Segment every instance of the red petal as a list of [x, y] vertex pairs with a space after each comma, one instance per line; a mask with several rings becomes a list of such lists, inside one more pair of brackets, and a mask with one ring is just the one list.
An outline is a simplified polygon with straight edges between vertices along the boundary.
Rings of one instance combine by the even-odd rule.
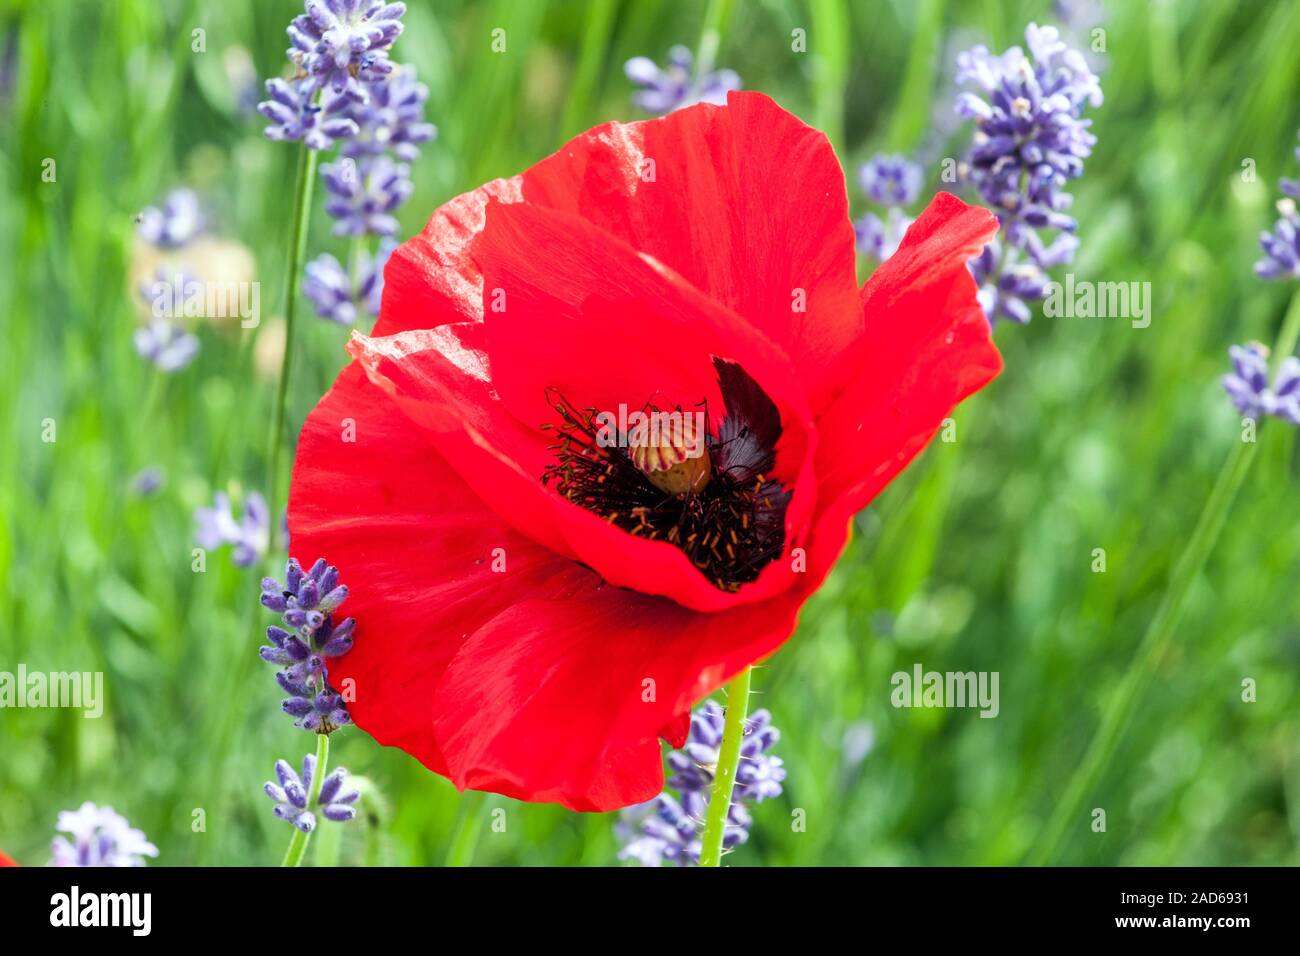
[[[553, 434], [540, 431], [541, 424], [558, 420], [544, 398], [547, 386], [559, 387], [575, 404], [615, 411], [620, 401], [636, 410], [649, 398], [690, 409], [703, 397], [720, 409], [713, 355], [736, 360], [761, 383], [782, 412], [783, 428], [776, 472], [796, 494], [787, 513], [787, 538], [794, 545], [803, 539], [817, 495], [811, 469], [812, 419], [794, 372], [785, 356], [754, 329], [665, 269], [579, 218], [526, 205], [493, 205], [472, 253], [487, 278], [485, 297], [491, 303], [496, 288], [506, 291], [504, 312], [489, 311], [484, 324], [469, 323], [375, 339], [356, 336], [351, 351], [411, 419], [437, 436], [438, 449], [493, 509], [539, 543], [591, 566], [612, 584], [671, 597], [689, 608], [712, 611], [777, 594], [790, 586], [794, 575], [785, 561], [772, 562], [756, 581], [734, 594], [717, 590], [674, 545], [637, 538], [565, 500], [539, 482], [544, 466], [553, 461]], [[534, 252], [541, 247], [548, 251], [544, 262]]]
[[[731, 92], [725, 108], [704, 104], [639, 124], [608, 124], [583, 134], [523, 176], [524, 201], [574, 211], [654, 257], [753, 324], [785, 349], [816, 393], [834, 385], [825, 376], [835, 357], [861, 335], [862, 321], [857, 298], [854, 239], [842, 169], [827, 138], [758, 92]], [[794, 310], [798, 289], [806, 293], [806, 311]], [[653, 161], [654, 182], [642, 176], [646, 160]]]
[[[991, 330], [976, 300], [977, 287], [966, 265], [997, 230], [997, 221], [986, 209], [970, 206], [943, 192], [936, 197], [908, 231], [898, 251], [877, 269], [861, 291], [867, 328], [860, 349], [847, 357], [856, 367], [854, 379], [817, 421], [824, 437], [816, 463], [824, 507], [815, 536], [839, 541], [835, 554], [841, 549], [849, 518], [868, 503], [927, 444], [956, 404], [988, 383], [1002, 368], [1001, 358], [991, 339]], [[814, 572], [812, 585], [821, 578]]]
[[482, 278], [466, 254], [469, 243], [483, 226], [485, 206], [491, 200], [520, 201], [521, 179], [517, 176], [510, 179], [499, 179], [452, 199], [436, 210], [423, 231], [394, 250], [385, 268], [381, 313], [372, 333], [376, 336], [389, 335], [405, 330], [430, 328], [447, 323], [482, 320]]
[[[700, 290], [751, 323], [782, 348], [806, 376], [817, 408], [836, 385], [830, 373], [841, 368], [834, 359], [860, 336], [863, 327], [855, 275], [855, 253], [843, 173], [826, 137], [757, 92], [730, 93], [726, 108], [703, 104], [658, 119], [629, 124], [609, 123], [586, 132], [518, 177], [500, 180], [456, 198], [436, 212], [423, 233], [397, 250], [387, 268], [383, 308], [375, 335], [481, 318], [481, 278], [465, 253], [472, 234], [483, 227], [483, 209], [490, 197], [575, 213], [671, 268]], [[549, 249], [520, 250], [546, 259]], [[653, 161], [653, 182], [648, 179], [646, 160]]]
[[606, 811], [648, 800], [663, 789], [662, 755], [657, 733], [666, 726], [676, 728], [678, 741], [691, 705], [747, 665], [773, 652], [793, 630], [796, 604], [786, 600], [716, 614], [696, 614], [664, 600], [604, 586], [579, 600], [533, 600], [509, 608], [467, 640], [447, 669], [435, 700], [434, 725], [453, 780], [459, 787], [488, 790], [527, 800], [558, 802], [580, 811]]
[[[538, 547], [496, 517], [440, 458], [437, 452], [355, 365], [348, 367], [306, 421], [300, 440], [288, 507], [292, 552], [306, 566], [322, 555], [338, 568], [351, 593], [341, 612], [357, 619], [357, 640], [352, 650], [330, 662], [330, 681], [339, 690], [356, 689], [349, 708], [357, 724], [382, 743], [399, 746], [439, 773], [447, 770], [434, 741], [430, 719], [433, 688], [463, 640], [494, 615], [521, 598], [552, 594], [594, 575]], [[505, 556], [505, 573], [494, 571], [494, 550]]]

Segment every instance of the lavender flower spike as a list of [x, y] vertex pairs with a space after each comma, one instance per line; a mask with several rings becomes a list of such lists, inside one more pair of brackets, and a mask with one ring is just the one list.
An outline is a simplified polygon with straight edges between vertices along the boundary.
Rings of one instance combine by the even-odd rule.
[[368, 101], [353, 106], [348, 114], [359, 126], [359, 133], [345, 143], [342, 152], [347, 156], [377, 155], [389, 150], [399, 161], [412, 162], [419, 157], [419, 145], [435, 138], [437, 131], [435, 126], [424, 121], [424, 104], [428, 96], [428, 87], [417, 81], [414, 67], [400, 66], [386, 81], [370, 84]]
[[400, 20], [406, 10], [405, 3], [385, 3], [380, 0], [306, 0], [304, 14], [295, 18], [287, 30], [291, 43], [287, 56], [308, 74], [308, 88], [313, 89], [329, 89], [338, 94], [347, 93], [361, 100], [367, 97], [361, 82], [386, 76], [393, 69], [387, 58], [387, 51], [403, 30]]
[[55, 828], [68, 836], [58, 836], [53, 840], [51, 865], [59, 867], [135, 867], [144, 865], [144, 857], [158, 857], [158, 848], [146, 839], [142, 831], [131, 827], [126, 819], [109, 807], [100, 807], [87, 800], [77, 811], [60, 811]]
[[337, 258], [329, 254], [322, 254], [306, 266], [303, 292], [312, 302], [319, 317], [343, 325], [352, 325], [361, 314], [378, 315], [383, 287], [383, 269], [396, 244], [390, 239], [383, 239], [374, 258], [361, 251], [355, 263], [355, 281]]
[[197, 194], [189, 188], [179, 188], [169, 193], [160, 207], [148, 206], [136, 218], [136, 231], [141, 238], [153, 245], [163, 248], [178, 248], [185, 245], [203, 230], [204, 218]]
[[[698, 864], [701, 848], [701, 830], [713, 784], [726, 716], [720, 705], [710, 700], [692, 715], [690, 735], [683, 749], [669, 754], [668, 763], [673, 772], [666, 785], [679, 793], [678, 797], [666, 791], [653, 800], [623, 812], [616, 830], [625, 844], [619, 858], [636, 860], [645, 866]], [[729, 849], [746, 842], [752, 821], [746, 801], [759, 802], [780, 795], [786, 774], [781, 758], [766, 753], [780, 738], [767, 710], [759, 710], [747, 718], [735, 783], [724, 830], [723, 847]]]
[[969, 261], [968, 266], [979, 288], [977, 298], [986, 317], [992, 323], [1003, 319], [1026, 325], [1033, 315], [1028, 303], [1046, 297], [1048, 280], [1045, 273], [1031, 261], [1021, 261], [1019, 250], [1014, 248], [1008, 249], [1004, 257], [1002, 244], [995, 238], [985, 246], [980, 255]]
[[303, 141], [308, 148], [319, 151], [330, 149], [337, 140], [346, 139], [357, 134], [359, 129], [355, 121], [345, 114], [356, 97], [327, 91], [317, 103], [314, 92], [303, 82], [290, 82], [276, 78], [266, 81], [266, 90], [270, 99], [258, 104], [257, 110], [272, 123], [264, 131], [265, 137], [273, 141]]
[[258, 492], [251, 492], [245, 497], [243, 518], [235, 520], [229, 496], [222, 491], [214, 495], [213, 507], [197, 509], [194, 514], [197, 525], [195, 542], [202, 548], [213, 550], [225, 544], [232, 545], [232, 563], [239, 567], [251, 566], [264, 555], [270, 543], [269, 512], [264, 498]]
[[[1082, 111], [1103, 101], [1100, 85], [1081, 52], [1068, 47], [1055, 27], [1030, 24], [1024, 32], [1029, 55], [1016, 46], [997, 56], [981, 45], [958, 56], [957, 81], [974, 88], [957, 97], [956, 112], [975, 123], [975, 131], [962, 170], [963, 176], [1000, 215], [1002, 243], [1009, 251], [972, 260], [971, 268], [981, 286], [981, 300], [990, 323], [1004, 317], [1023, 323], [1031, 317], [1028, 302], [1045, 296], [1047, 280], [1041, 271], [1069, 261], [1078, 245], [1073, 235], [1077, 222], [1067, 213], [1073, 200], [1063, 187], [1083, 173], [1083, 164], [1096, 142]], [[1039, 233], [1045, 229], [1057, 233], [1049, 242]]]
[[908, 207], [918, 198], [922, 184], [923, 174], [920, 166], [901, 155], [878, 154], [859, 168], [859, 182], [865, 194], [874, 202], [883, 206]]
[[378, 235], [391, 236], [398, 232], [399, 224], [392, 214], [410, 194], [413, 188], [409, 176], [409, 167], [403, 163], [394, 163], [387, 155], [365, 156], [359, 160], [344, 158], [335, 163], [321, 165], [321, 176], [330, 195], [325, 210], [337, 220], [333, 233], [342, 236]]
[[354, 639], [355, 621], [350, 617], [336, 623], [333, 615], [348, 596], [348, 587], [339, 583], [339, 571], [321, 558], [305, 573], [297, 559], [287, 561], [284, 584], [268, 577], [262, 580], [261, 604], [270, 610], [280, 614], [288, 629], [273, 625], [267, 628], [268, 644], [259, 649], [262, 659], [281, 668], [276, 680], [289, 696], [281, 705], [295, 720], [295, 725], [306, 730], [327, 734], [351, 720], [342, 697], [330, 688], [328, 682], [328, 660], [350, 651]]
[[642, 89], [632, 97], [637, 106], [649, 113], [664, 114], [702, 102], [725, 106], [727, 92], [740, 89], [742, 80], [734, 71], [727, 69], [700, 73], [696, 68], [693, 55], [686, 46], [676, 45], [669, 50], [667, 67], [662, 69], [648, 57], [640, 56], [628, 60], [625, 65], [625, 76]]
[[882, 218], [875, 213], [868, 213], [854, 222], [857, 246], [861, 253], [878, 262], [883, 262], [896, 252], [907, 230], [914, 220], [897, 207], [890, 207], [886, 212], [886, 218]]
[[1234, 372], [1222, 377], [1221, 384], [1236, 408], [1245, 417], [1257, 420], [1262, 416], [1270, 416], [1300, 425], [1300, 360], [1291, 355], [1282, 361], [1273, 387], [1268, 386], [1268, 348], [1258, 343], [1251, 343], [1244, 346], [1232, 346], [1229, 350]]
[[279, 818], [289, 822], [304, 833], [312, 833], [316, 827], [316, 812], [335, 822], [346, 822], [355, 816], [356, 810], [354, 806], [360, 795], [359, 791], [345, 788], [348, 772], [342, 768], [337, 768], [324, 779], [316, 802], [309, 807], [309, 796], [316, 767], [316, 757], [308, 753], [303, 759], [301, 776], [284, 760], [276, 761], [275, 770], [278, 783], [269, 781], [264, 785], [264, 792], [276, 805], [273, 812]]
[[171, 373], [183, 369], [192, 361], [199, 351], [199, 339], [192, 334], [162, 318], [154, 318], [134, 331], [133, 344], [138, 354], [156, 366], [160, 371]]
[[1297, 213], [1297, 205], [1294, 199], [1288, 197], [1278, 201], [1277, 208], [1281, 218], [1276, 222], [1272, 231], [1261, 232], [1260, 244], [1266, 256], [1255, 264], [1256, 276], [1265, 279], [1283, 279], [1300, 278], [1300, 217]]

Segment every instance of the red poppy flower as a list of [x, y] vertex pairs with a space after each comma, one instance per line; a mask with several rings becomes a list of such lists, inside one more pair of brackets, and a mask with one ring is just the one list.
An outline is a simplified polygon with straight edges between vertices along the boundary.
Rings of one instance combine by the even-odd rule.
[[14, 860], [2, 851], [0, 851], [0, 868], [5, 867], [17, 867], [18, 865]]
[[[956, 403], [988, 382], [1002, 366], [965, 265], [997, 228], [993, 215], [941, 193], [913, 224], [899, 250], [859, 290], [843, 173], [826, 138], [757, 93], [731, 93], [726, 106], [700, 105], [646, 122], [597, 126], [521, 175], [489, 183], [438, 208], [424, 231], [397, 250], [386, 269], [382, 313], [371, 336], [353, 335], [348, 366], [306, 421], [298, 448], [288, 514], [294, 553], [308, 561], [325, 554], [350, 587], [358, 640], [331, 668], [331, 683], [355, 682], [354, 721], [383, 743], [400, 747], [459, 786], [587, 810], [609, 810], [649, 799], [663, 789], [660, 737], [682, 744], [692, 705], [745, 667], [771, 654], [792, 634], [799, 609], [845, 547], [851, 518], [924, 447]], [[661, 436], [600, 426], [619, 408], [707, 415], [702, 431]]]

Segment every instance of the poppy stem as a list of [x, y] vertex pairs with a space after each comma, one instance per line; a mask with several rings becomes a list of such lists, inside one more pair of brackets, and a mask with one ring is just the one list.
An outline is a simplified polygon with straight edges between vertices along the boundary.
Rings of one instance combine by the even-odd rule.
[[[317, 733], [316, 761], [307, 799], [307, 808], [314, 813], [327, 769], [329, 750], [329, 734]], [[305, 854], [310, 835], [302, 830], [296, 828], [281, 865], [285, 867], [296, 867], [300, 865]]]
[[716, 867], [720, 865], [726, 827], [745, 729], [752, 672], [752, 667], [747, 666], [726, 686], [727, 700], [724, 729], [703, 831], [700, 861], [701, 866]]
[[[1117, 692], [1111, 696], [1094, 737], [1026, 862], [1034, 867], [1056, 862], [1058, 848], [1071, 829], [1082, 825], [1080, 812], [1086, 799], [1093, 792], [1132, 715], [1142, 692], [1163, 660], [1192, 584], [1202, 571], [1226, 521], [1231, 506], [1256, 457], [1256, 441], [1240, 441], [1227, 458], [1183, 552], [1171, 572], [1162, 598]], [[1293, 352], [1300, 334], [1300, 292], [1295, 293], [1274, 348], [1274, 365]]]
[[293, 353], [295, 320], [302, 265], [305, 254], [306, 235], [310, 215], [317, 156], [316, 151], [304, 145], [300, 150], [288, 260], [286, 274], [284, 347], [272, 421], [272, 433], [267, 464], [268, 472], [268, 505], [273, 529], [277, 524], [280, 469], [280, 460], [283, 449], [287, 396]]

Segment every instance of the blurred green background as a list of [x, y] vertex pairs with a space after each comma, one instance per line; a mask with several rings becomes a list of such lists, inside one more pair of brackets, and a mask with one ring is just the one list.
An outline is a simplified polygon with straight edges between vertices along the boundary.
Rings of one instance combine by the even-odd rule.
[[[1241, 429], [1217, 382], [1231, 342], [1273, 339], [1295, 285], [1254, 280], [1257, 231], [1270, 225], [1278, 175], [1292, 175], [1300, 106], [1300, 3], [1179, 2], [1070, 4], [1077, 38], [1105, 29], [1104, 106], [1091, 112], [1099, 142], [1074, 190], [1083, 246], [1072, 270], [1078, 278], [1152, 283], [1153, 323], [1053, 318], [996, 331], [1008, 370], [958, 414], [958, 442], [935, 445], [858, 519], [855, 541], [784, 650], [754, 676], [760, 704], [774, 713], [789, 774], [784, 797], [756, 806], [753, 836], [727, 864], [1015, 864], [1029, 857], [1136, 653], [1169, 574]], [[238, 569], [214, 552], [203, 575], [191, 572], [192, 512], [218, 490], [262, 485], [296, 148], [263, 140], [263, 122], [237, 106], [242, 49], [257, 77], [281, 75], [293, 0], [51, 0], [5, 7], [0, 26], [6, 68], [0, 105], [0, 305], [5, 363], [0, 393], [0, 670], [103, 670], [108, 708], [100, 721], [55, 709], [0, 711], [0, 846], [27, 865], [46, 863], [56, 812], [88, 800], [113, 805], [161, 847], [160, 864], [275, 864], [290, 835], [259, 790], [277, 756], [300, 757], [311, 741], [281, 714], [271, 671], [255, 655], [266, 617], [255, 604], [260, 568]], [[1294, 429], [1264, 424], [1253, 469], [1128, 726], [1051, 857], [1078, 865], [1300, 863], [1300, 589]], [[404, 236], [416, 232], [439, 203], [492, 177], [518, 172], [592, 124], [637, 117], [623, 61], [698, 42], [705, 5], [663, 0], [412, 1], [393, 59], [416, 65], [439, 136], [414, 167], [415, 194], [400, 210]], [[741, 0], [725, 26], [718, 62], [830, 135], [846, 167], [855, 216], [865, 210], [855, 167], [879, 149], [924, 159], [930, 193], [970, 132], [951, 117], [953, 56], [971, 43], [1021, 44], [1027, 22], [1063, 22], [1050, 2]], [[351, 727], [335, 736], [333, 760], [374, 781], [387, 811], [342, 833], [342, 859], [412, 864], [609, 864], [617, 859], [612, 817], [466, 794]], [[134, 214], [180, 184], [200, 190], [220, 238], [247, 247], [263, 285], [261, 328], [204, 325], [200, 358], [169, 378], [135, 355]], [[992, 721], [965, 710], [894, 710], [889, 676], [920, 661], [928, 670], [998, 670], [1002, 710]], [[343, 364], [347, 329], [317, 320], [308, 306], [300, 317], [288, 417], [295, 429]], [[319, 188], [307, 251], [346, 253], [321, 210]], [[130, 493], [131, 477], [148, 464], [166, 469], [166, 485], [150, 498]], [[489, 52], [492, 28], [507, 29], [507, 53]], [[1107, 810], [1107, 833], [1091, 832], [1091, 807]], [[808, 30], [808, 53], [791, 53], [793, 29]], [[1241, 701], [1242, 678], [1257, 681], [1258, 702]], [[1106, 549], [1106, 573], [1092, 573], [1093, 548]], [[57, 442], [41, 441], [43, 419], [56, 420]], [[191, 52], [193, 28], [205, 30], [206, 52]], [[191, 832], [194, 809], [206, 811], [206, 832]], [[40, 177], [46, 157], [57, 160], [57, 181]], [[506, 808], [506, 832], [490, 827], [496, 807]], [[806, 831], [791, 829], [794, 809], [806, 810]]]

